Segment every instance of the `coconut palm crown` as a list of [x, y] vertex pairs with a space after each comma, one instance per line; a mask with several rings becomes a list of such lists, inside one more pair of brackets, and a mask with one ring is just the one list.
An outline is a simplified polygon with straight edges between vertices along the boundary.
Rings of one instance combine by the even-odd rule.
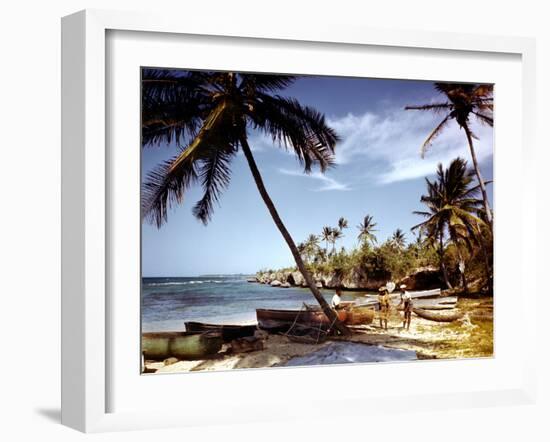
[[486, 84], [466, 84], [444, 83], [435, 83], [435, 89], [446, 96], [447, 101], [416, 106], [406, 106], [405, 110], [418, 110], [429, 111], [445, 114], [440, 122], [430, 133], [421, 147], [421, 154], [423, 158], [427, 150], [453, 119], [466, 134], [474, 169], [477, 176], [483, 199], [483, 204], [489, 224], [492, 224], [492, 214], [485, 186], [478, 163], [473, 141], [476, 136], [471, 129], [471, 119], [473, 118], [486, 125], [493, 126], [493, 86]]
[[406, 238], [404, 232], [399, 228], [393, 232], [391, 239], [391, 242], [397, 247], [401, 249], [405, 247], [406, 243]]
[[471, 249], [473, 240], [479, 235], [480, 229], [486, 223], [477, 215], [484, 202], [478, 198], [480, 186], [472, 186], [475, 172], [467, 167], [466, 161], [458, 157], [450, 163], [448, 168], [444, 169], [441, 163], [437, 166], [437, 179], [433, 181], [426, 179], [427, 193], [421, 197], [421, 202], [426, 205], [427, 210], [412, 212], [425, 218], [423, 222], [413, 227], [412, 230], [421, 229], [434, 244], [438, 244], [442, 270], [447, 285], [449, 285], [443, 263], [444, 241], [447, 236], [456, 246], [460, 254], [459, 243]]
[[369, 242], [373, 244], [377, 242], [376, 236], [373, 232], [377, 231], [373, 228], [376, 227], [377, 223], [375, 223], [371, 215], [365, 215], [363, 222], [358, 225], [359, 232], [358, 239], [364, 242]]

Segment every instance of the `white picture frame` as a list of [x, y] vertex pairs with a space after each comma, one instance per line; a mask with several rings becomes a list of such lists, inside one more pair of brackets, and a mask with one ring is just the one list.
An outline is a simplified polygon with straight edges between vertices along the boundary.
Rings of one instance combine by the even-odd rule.
[[[178, 18], [165, 15], [88, 10], [63, 18], [62, 25], [62, 378], [62, 424], [87, 432], [208, 424], [211, 419], [199, 406], [194, 412], [175, 410], [109, 411], [108, 397], [111, 387], [109, 373], [111, 355], [107, 337], [111, 314], [108, 296], [108, 257], [110, 202], [108, 179], [108, 135], [106, 131], [107, 110], [106, 56], [106, 36], [109, 31], [148, 32], [176, 35], [231, 37], [277, 41], [327, 44], [375, 46], [379, 48], [394, 48], [505, 54], [521, 57], [522, 92], [521, 147], [520, 153], [524, 173], [528, 173], [534, 165], [535, 46], [533, 39], [441, 33], [348, 28], [343, 26], [319, 27], [313, 25], [297, 28], [279, 23], [271, 25], [264, 22], [230, 23], [197, 19], [182, 25]], [[407, 409], [414, 403], [414, 410], [469, 407], [474, 402], [479, 406], [533, 403], [535, 395], [534, 342], [536, 324], [531, 321], [524, 326], [525, 350], [522, 355], [522, 371], [514, 381], [499, 388], [405, 397], [391, 394], [377, 398], [376, 411]], [[536, 212], [536, 193], [522, 189], [521, 247], [521, 294], [517, 302], [525, 312], [535, 302], [536, 282], [527, 277], [528, 256], [534, 256]], [[305, 408], [299, 400], [284, 409], [266, 404], [248, 406], [249, 413], [238, 416], [218, 416], [218, 422], [252, 421], [299, 416], [318, 416], [327, 410], [325, 399], [313, 397]], [[366, 413], [375, 406], [361, 400], [362, 391], [358, 391], [355, 396], [340, 400], [340, 413]], [[246, 373], [250, 378], [275, 377], [266, 370]], [[216, 383], [222, 382], [227, 373], [216, 373]], [[248, 409], [245, 404], [238, 404], [242, 410]], [[496, 258], [498, 279], [499, 254]]]

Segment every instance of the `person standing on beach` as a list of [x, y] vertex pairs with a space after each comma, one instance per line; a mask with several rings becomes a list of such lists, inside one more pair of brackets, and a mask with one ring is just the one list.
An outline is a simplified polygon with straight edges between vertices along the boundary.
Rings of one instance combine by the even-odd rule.
[[379, 297], [378, 297], [380, 308], [379, 315], [380, 323], [380, 327], [386, 330], [388, 329], [388, 318], [390, 306], [390, 298], [388, 290], [386, 286], [384, 286], [379, 288]]
[[403, 328], [406, 328], [408, 332], [410, 327], [412, 312], [412, 299], [410, 294], [406, 290], [407, 286], [403, 284], [400, 287], [401, 297], [400, 306], [403, 306], [404, 317], [403, 320]]
[[341, 301], [341, 290], [337, 288], [331, 302], [331, 307], [334, 309], [338, 309], [340, 305]]

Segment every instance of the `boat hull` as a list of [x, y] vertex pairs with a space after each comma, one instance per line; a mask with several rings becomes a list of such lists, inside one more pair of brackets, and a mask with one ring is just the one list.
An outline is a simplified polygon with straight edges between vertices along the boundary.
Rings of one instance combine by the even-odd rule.
[[216, 353], [221, 349], [223, 342], [221, 334], [212, 332], [208, 333], [165, 332], [161, 333], [142, 333], [142, 351], [145, 358], [158, 360], [173, 357], [180, 359], [199, 359]]
[[432, 311], [421, 309], [413, 308], [413, 312], [418, 316], [425, 319], [437, 322], [452, 322], [462, 318], [463, 314], [460, 312], [440, 312]]
[[[259, 328], [266, 330], [282, 330], [287, 329], [294, 324], [302, 326], [328, 328], [330, 325], [330, 321], [326, 315], [320, 310], [281, 310], [257, 309], [256, 312]], [[345, 322], [347, 316], [347, 312], [343, 310], [338, 310], [337, 313], [339, 321]]]
[[224, 342], [227, 342], [245, 337], [249, 337], [254, 336], [254, 334], [257, 329], [257, 325], [238, 325], [216, 324], [211, 324], [189, 321], [191, 322], [185, 322], [186, 331], [191, 333], [214, 332], [220, 333]]

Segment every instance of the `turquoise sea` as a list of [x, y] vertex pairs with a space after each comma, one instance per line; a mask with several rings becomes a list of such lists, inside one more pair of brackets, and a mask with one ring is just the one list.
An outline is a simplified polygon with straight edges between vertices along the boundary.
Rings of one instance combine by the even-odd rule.
[[[300, 309], [304, 302], [315, 304], [316, 302], [309, 290], [301, 288], [278, 288], [260, 284], [247, 282], [248, 275], [207, 275], [194, 277], [143, 277], [142, 282], [142, 331], [153, 331], [184, 330], [184, 321], [194, 321], [224, 323], [256, 323], [255, 309], [260, 308], [287, 309]], [[344, 292], [343, 301], [357, 299], [362, 293]], [[321, 290], [329, 303], [334, 293], [334, 290]]]

